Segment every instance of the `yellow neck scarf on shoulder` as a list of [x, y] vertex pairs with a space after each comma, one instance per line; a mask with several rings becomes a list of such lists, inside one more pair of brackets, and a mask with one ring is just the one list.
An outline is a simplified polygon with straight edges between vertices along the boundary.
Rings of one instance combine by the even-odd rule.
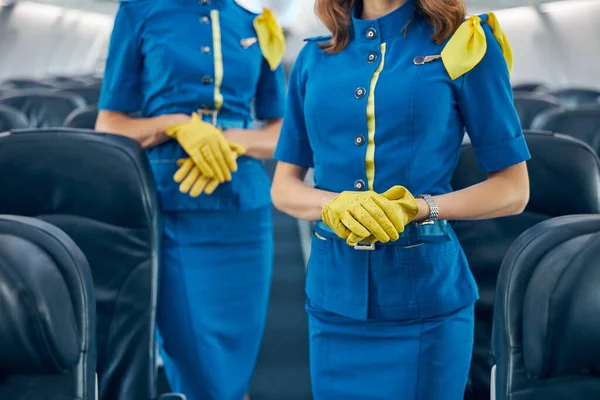
[[281, 64], [285, 50], [285, 38], [283, 30], [275, 18], [271, 10], [265, 8], [262, 14], [258, 16], [254, 19], [254, 26], [257, 36], [260, 48], [272, 71], [274, 71]]
[[[442, 51], [441, 56], [444, 65], [452, 80], [456, 79], [473, 69], [483, 58], [487, 50], [487, 44], [484, 30], [481, 25], [482, 20], [480, 16], [475, 15], [470, 17], [464, 22], [460, 26], [447, 43]], [[489, 12], [485, 21], [492, 29], [494, 36], [498, 41], [500, 45], [506, 61], [510, 74], [512, 74], [513, 66], [513, 56], [511, 47], [505, 34], [502, 30], [495, 14]]]

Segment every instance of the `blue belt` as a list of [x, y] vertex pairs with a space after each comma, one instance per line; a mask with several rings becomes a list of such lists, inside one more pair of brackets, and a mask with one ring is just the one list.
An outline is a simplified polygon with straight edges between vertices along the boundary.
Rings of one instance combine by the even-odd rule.
[[[359, 244], [353, 247], [358, 250], [374, 250], [379, 247], [386, 246], [395, 246], [410, 247], [428, 243], [440, 243], [450, 240], [450, 236], [448, 228], [448, 222], [444, 220], [420, 225], [416, 223], [411, 223], [406, 226], [404, 231], [399, 235], [399, 239], [395, 241], [390, 241], [386, 243], [377, 242], [371, 245], [365, 244]], [[332, 229], [322, 221], [318, 221], [314, 228], [314, 233], [323, 238], [327, 239], [344, 240], [338, 237]]]
[[210, 123], [223, 129], [224, 130], [229, 128], [238, 129], [247, 129], [252, 127], [253, 123], [252, 119], [239, 118], [223, 117], [219, 115], [217, 111], [213, 110], [207, 110], [201, 109], [197, 111], [203, 121]]

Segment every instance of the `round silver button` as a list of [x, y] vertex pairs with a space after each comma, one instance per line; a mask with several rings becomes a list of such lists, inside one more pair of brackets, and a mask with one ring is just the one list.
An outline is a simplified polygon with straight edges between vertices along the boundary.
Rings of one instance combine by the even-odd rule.
[[364, 181], [359, 179], [355, 181], [354, 186], [355, 190], [359, 191], [363, 191], [365, 189], [365, 185], [366, 186]]
[[357, 135], [354, 140], [354, 142], [356, 146], [362, 146], [366, 141], [366, 140], [365, 136], [361, 135]]
[[369, 28], [366, 32], [366, 37], [369, 39], [373, 39], [377, 37], [377, 33], [376, 29], [373, 28]]
[[359, 99], [364, 97], [366, 94], [366, 89], [362, 87], [360, 87], [356, 89], [355, 93], [355, 97]]
[[203, 16], [200, 18], [200, 22], [206, 24], [210, 23], [210, 18], [207, 16]]
[[212, 2], [209, 0], [200, 0], [200, 4], [203, 5], [208, 5]]
[[211, 49], [209, 46], [203, 46], [201, 49], [201, 51], [205, 54], [206, 54], [210, 53]]
[[376, 61], [378, 57], [377, 53], [373, 53], [369, 54], [369, 55], [367, 59], [369, 63], [372, 63]]
[[202, 84], [209, 85], [207, 84], [212, 84], [214, 81], [214, 79], [210, 76], [204, 76], [201, 80]]

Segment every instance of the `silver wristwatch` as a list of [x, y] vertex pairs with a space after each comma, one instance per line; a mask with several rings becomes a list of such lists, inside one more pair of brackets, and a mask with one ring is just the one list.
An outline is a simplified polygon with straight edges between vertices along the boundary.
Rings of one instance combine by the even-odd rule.
[[415, 223], [418, 225], [423, 225], [432, 224], [438, 219], [439, 209], [437, 204], [432, 196], [428, 194], [422, 194], [415, 197], [420, 198], [424, 200], [428, 204], [430, 212], [429, 217], [422, 221]]

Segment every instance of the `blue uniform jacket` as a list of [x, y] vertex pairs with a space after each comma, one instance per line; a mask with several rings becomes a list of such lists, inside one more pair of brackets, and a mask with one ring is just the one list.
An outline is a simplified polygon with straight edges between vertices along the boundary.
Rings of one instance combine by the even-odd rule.
[[[254, 119], [282, 118], [285, 93], [284, 73], [281, 64], [275, 71], [271, 70], [260, 49], [253, 23], [257, 15], [241, 7], [233, 0], [122, 0], [116, 17], [108, 54], [99, 109], [130, 113], [141, 111], [143, 118], [173, 113], [190, 114], [200, 109], [219, 110], [219, 124], [224, 128], [250, 128]], [[194, 209], [252, 209], [269, 204], [269, 181], [259, 161], [244, 156], [238, 160], [239, 167], [231, 182], [220, 185], [211, 196], [202, 195], [195, 199], [180, 193], [172, 177], [177, 169], [176, 159], [187, 157], [178, 144], [172, 140], [148, 151], [154, 172], [163, 210]]]
[[[474, 146], [480, 168], [486, 171], [497, 171], [527, 160], [529, 155], [517, 114], [514, 108], [508, 68], [499, 44], [482, 16], [482, 24], [488, 44], [483, 58], [472, 70], [455, 79], [451, 79], [440, 58], [432, 57], [422, 64], [422, 57], [440, 55], [445, 43], [437, 44], [432, 41], [433, 27], [415, 11], [413, 0], [408, 0], [402, 7], [376, 20], [361, 20], [356, 17], [360, 10], [354, 10], [350, 44], [338, 54], [327, 54], [318, 46], [330, 38], [310, 38], [295, 63], [290, 78], [284, 123], [275, 156], [277, 160], [305, 167], [314, 167], [315, 187], [334, 192], [371, 189], [381, 193], [395, 185], [404, 185], [414, 194], [443, 194], [451, 191], [450, 181], [458, 160], [460, 147], [466, 130]], [[360, 251], [346, 245], [344, 241], [313, 236], [306, 289], [312, 303], [338, 314], [361, 319], [401, 319], [424, 318], [449, 312], [475, 301], [479, 295], [460, 244], [451, 228], [446, 241], [413, 247], [383, 246], [374, 251]]]

